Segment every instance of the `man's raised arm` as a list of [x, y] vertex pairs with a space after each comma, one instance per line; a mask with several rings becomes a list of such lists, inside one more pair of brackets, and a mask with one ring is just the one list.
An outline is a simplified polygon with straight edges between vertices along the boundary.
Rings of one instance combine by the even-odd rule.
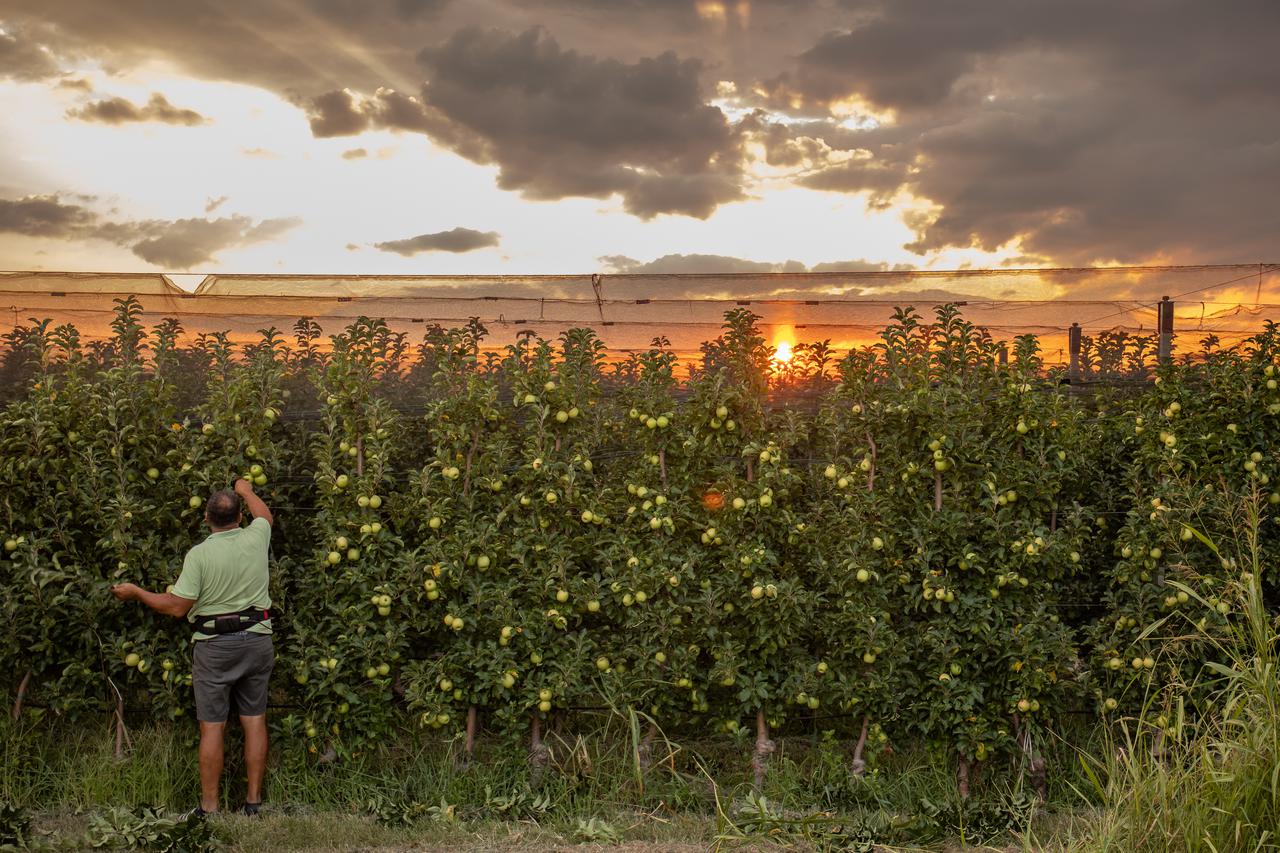
[[244, 502], [251, 515], [255, 518], [264, 518], [268, 524], [273, 524], [273, 516], [269, 509], [259, 496], [254, 493], [252, 483], [245, 479], [238, 479], [234, 485], [234, 489]]

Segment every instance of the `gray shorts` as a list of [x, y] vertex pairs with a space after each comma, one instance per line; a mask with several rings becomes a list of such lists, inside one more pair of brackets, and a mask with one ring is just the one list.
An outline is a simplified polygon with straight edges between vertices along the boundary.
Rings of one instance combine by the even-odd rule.
[[244, 631], [218, 635], [195, 643], [192, 674], [198, 720], [205, 722], [226, 722], [233, 710], [238, 716], [258, 716], [266, 714], [269, 679], [274, 665], [274, 649], [271, 635]]

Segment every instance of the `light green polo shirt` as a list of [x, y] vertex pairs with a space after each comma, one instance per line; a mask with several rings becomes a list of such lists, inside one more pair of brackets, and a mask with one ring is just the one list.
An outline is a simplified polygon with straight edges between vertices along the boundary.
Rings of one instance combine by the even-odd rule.
[[[256, 518], [246, 527], [212, 533], [188, 552], [180, 575], [172, 590], [173, 594], [196, 602], [188, 613], [188, 620], [194, 623], [205, 617], [234, 613], [250, 607], [270, 609], [268, 555], [272, 527], [264, 518]], [[270, 619], [246, 629], [252, 632], [272, 634]], [[193, 637], [197, 640], [209, 639], [214, 635], [196, 631]]]

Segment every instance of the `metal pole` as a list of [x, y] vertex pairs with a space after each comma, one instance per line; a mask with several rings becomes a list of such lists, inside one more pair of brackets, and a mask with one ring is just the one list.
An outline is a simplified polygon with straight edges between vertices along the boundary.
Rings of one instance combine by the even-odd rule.
[[1174, 304], [1168, 296], [1164, 296], [1158, 306], [1158, 359], [1161, 364], [1168, 363], [1171, 359], [1174, 324], [1173, 320]]
[[1077, 322], [1073, 322], [1069, 330], [1069, 361], [1068, 376], [1073, 381], [1079, 380], [1080, 364], [1081, 340], [1081, 329]]

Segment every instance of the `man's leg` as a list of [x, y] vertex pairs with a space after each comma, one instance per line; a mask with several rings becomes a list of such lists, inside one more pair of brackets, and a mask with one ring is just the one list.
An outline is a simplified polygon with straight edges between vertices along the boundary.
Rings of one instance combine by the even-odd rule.
[[247, 781], [245, 814], [255, 814], [263, 799], [263, 784], [268, 753], [268, 731], [266, 719], [269, 682], [274, 663], [273, 643], [270, 635], [250, 634], [243, 636], [243, 660], [246, 666], [246, 674], [237, 681], [234, 690], [235, 705], [244, 733], [244, 751]]
[[219, 806], [219, 787], [223, 766], [224, 754], [223, 750], [225, 723], [216, 723], [200, 721], [199, 767], [201, 783], [201, 808], [206, 812], [216, 812]]
[[240, 716], [240, 721], [244, 731], [244, 751], [247, 780], [246, 802], [250, 804], [258, 804], [262, 802], [262, 789], [268, 752], [268, 732], [265, 714], [251, 716]]

